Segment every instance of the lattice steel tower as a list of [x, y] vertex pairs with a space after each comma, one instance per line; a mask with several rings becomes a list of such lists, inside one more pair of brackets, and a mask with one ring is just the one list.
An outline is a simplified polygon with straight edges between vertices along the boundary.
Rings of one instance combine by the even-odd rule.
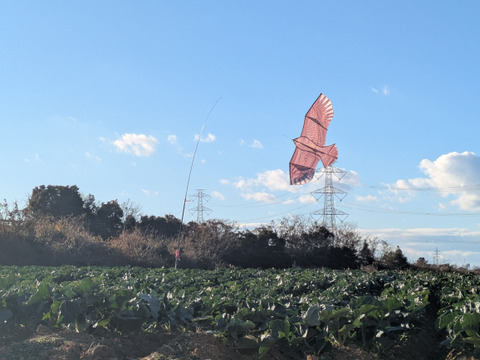
[[194, 208], [190, 209], [190, 210], [192, 214], [196, 212], [197, 214], [197, 223], [203, 223], [204, 221], [204, 213], [205, 213], [209, 214], [212, 210], [204, 206], [204, 202], [207, 202], [210, 198], [210, 196], [203, 191], [206, 189], [196, 189], [197, 193], [198, 194], [190, 196], [192, 199], [192, 201], [197, 201], [197, 206]]
[[344, 191], [333, 186], [333, 175], [335, 175], [339, 181], [342, 179], [346, 172], [344, 170], [336, 168], [332, 166], [329, 166], [318, 171], [317, 173], [318, 178], [325, 177], [325, 186], [311, 193], [319, 201], [323, 196], [324, 200], [324, 208], [311, 214], [313, 215], [322, 217], [322, 225], [329, 229], [334, 229], [336, 226], [336, 221], [337, 217], [342, 223], [347, 218], [348, 214], [335, 208], [335, 197], [340, 201], [348, 194]]

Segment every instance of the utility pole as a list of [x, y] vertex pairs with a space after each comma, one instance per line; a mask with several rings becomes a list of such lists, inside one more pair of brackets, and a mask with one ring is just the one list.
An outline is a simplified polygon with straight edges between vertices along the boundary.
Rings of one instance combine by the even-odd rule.
[[319, 178], [325, 175], [325, 180], [324, 187], [312, 192], [312, 195], [319, 201], [323, 196], [324, 200], [324, 204], [323, 209], [317, 211], [311, 214], [322, 217], [322, 225], [331, 231], [336, 228], [336, 218], [339, 218], [342, 223], [349, 214], [335, 208], [335, 196], [341, 202], [347, 193], [333, 186], [333, 173], [340, 181], [347, 171], [330, 166], [323, 168], [318, 172], [320, 173]]
[[204, 203], [208, 201], [211, 197], [203, 191], [206, 189], [196, 189], [197, 193], [196, 195], [192, 195], [191, 198], [193, 199], [192, 201], [196, 200], [197, 201], [197, 205], [196, 207], [191, 209], [192, 214], [195, 213], [197, 214], [197, 223], [200, 223], [199, 224], [204, 222], [204, 213], [205, 213], [209, 214], [212, 210], [204, 206]]

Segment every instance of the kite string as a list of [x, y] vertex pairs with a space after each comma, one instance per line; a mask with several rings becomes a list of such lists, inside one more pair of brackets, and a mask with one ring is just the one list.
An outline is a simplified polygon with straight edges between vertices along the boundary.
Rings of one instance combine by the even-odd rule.
[[197, 141], [193, 155], [191, 164], [187, 180], [186, 189], [184, 197], [182, 212], [181, 217], [180, 232], [184, 219], [184, 215], [186, 206], [187, 198], [191, 176], [195, 159], [200, 140], [201, 137], [205, 126], [205, 121], [203, 124], [199, 135]]
[[[186, 205], [190, 181], [194, 163], [196, 155], [199, 145], [205, 126], [207, 120], [219, 101], [222, 100], [220, 96], [215, 103], [213, 105], [207, 115], [204, 121], [202, 126], [198, 137], [193, 155], [187, 180], [186, 189], [184, 197], [183, 205], [182, 209], [181, 220], [179, 231], [179, 235], [180, 235], [182, 230], [183, 224]], [[175, 263], [175, 268], [177, 264], [177, 260]], [[178, 245], [177, 249], [180, 250], [180, 248]], [[178, 241], [180, 242], [180, 237]]]
[[208, 119], [213, 110], [217, 104], [221, 99], [221, 97], [219, 97], [210, 110], [205, 119], [198, 137], [193, 155], [191, 164], [187, 180], [186, 188], [182, 210], [181, 223], [181, 227], [183, 223], [186, 204], [190, 180], [196, 155], [201, 138], [202, 135], [205, 127], [206, 122]]

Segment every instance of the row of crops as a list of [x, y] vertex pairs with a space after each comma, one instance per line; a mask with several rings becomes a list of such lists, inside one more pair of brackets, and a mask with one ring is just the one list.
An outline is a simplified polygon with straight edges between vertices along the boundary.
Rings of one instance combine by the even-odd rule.
[[435, 321], [435, 332], [442, 337], [442, 346], [477, 355], [480, 351], [480, 278], [472, 274], [437, 273], [408, 271], [401, 273], [382, 271], [373, 273], [295, 268], [285, 270], [231, 269], [220, 269], [212, 271], [134, 268], [128, 267], [28, 267], [0, 266], [0, 327], [23, 326], [34, 328], [40, 323], [56, 327], [67, 327], [74, 331], [111, 332], [147, 331], [200, 328], [225, 337], [239, 348], [257, 349], [260, 357], [274, 345], [293, 358], [325, 352], [334, 344], [356, 344], [369, 351], [382, 353], [406, 336], [416, 334], [430, 321]]

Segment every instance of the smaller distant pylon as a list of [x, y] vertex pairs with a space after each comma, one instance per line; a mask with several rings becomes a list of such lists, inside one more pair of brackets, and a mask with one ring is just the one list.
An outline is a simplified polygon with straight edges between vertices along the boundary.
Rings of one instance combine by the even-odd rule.
[[199, 224], [204, 222], [204, 214], [209, 214], [212, 210], [204, 206], [204, 203], [209, 201], [210, 197], [211, 196], [205, 193], [205, 189], [196, 189], [197, 193], [198, 194], [190, 196], [193, 200], [191, 201], [197, 201], [197, 206], [194, 208], [190, 209], [190, 210], [192, 214], [196, 212], [197, 214], [197, 223], [200, 223]]

